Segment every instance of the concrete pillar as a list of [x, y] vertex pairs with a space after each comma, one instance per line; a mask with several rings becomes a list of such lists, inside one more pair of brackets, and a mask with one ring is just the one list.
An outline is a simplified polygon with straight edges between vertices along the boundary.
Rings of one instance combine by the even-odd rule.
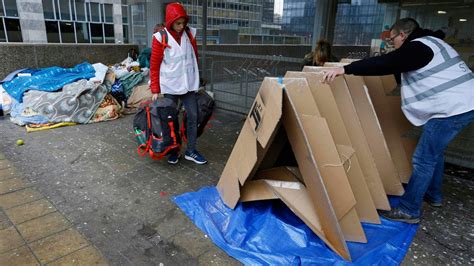
[[115, 43], [123, 43], [124, 41], [123, 24], [122, 17], [122, 6], [120, 0], [118, 1], [114, 1], [119, 3], [113, 3], [113, 17], [114, 29]]
[[162, 1], [164, 0], [153, 1], [147, 0], [146, 5], [146, 16], [147, 38], [147, 47], [151, 47], [152, 42], [152, 38], [153, 32], [155, 25], [161, 23], [165, 22], [165, 2], [171, 2], [169, 1]]
[[46, 31], [43, 11], [42, 0], [16, 0], [17, 4], [18, 12], [20, 20], [20, 24], [22, 33], [23, 42], [32, 43], [47, 43]]
[[319, 39], [323, 37], [325, 33], [324, 28], [324, 24], [325, 18], [327, 7], [327, 0], [316, 0], [315, 11], [315, 16], [313, 28], [313, 32], [311, 44], [312, 44], [312, 49], [313, 51], [316, 46], [316, 44]]

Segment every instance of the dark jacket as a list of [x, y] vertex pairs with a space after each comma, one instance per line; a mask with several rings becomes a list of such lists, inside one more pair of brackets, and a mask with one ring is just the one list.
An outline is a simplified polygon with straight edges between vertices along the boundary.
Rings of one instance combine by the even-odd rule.
[[444, 33], [441, 31], [434, 32], [430, 30], [422, 29], [418, 29], [409, 35], [407, 39], [399, 49], [384, 55], [369, 58], [351, 63], [351, 64], [344, 66], [345, 72], [346, 74], [350, 74], [368, 76], [386, 75], [393, 74], [399, 75], [400, 73], [412, 71], [419, 69], [427, 65], [432, 59], [434, 55], [432, 50], [426, 45], [421, 42], [411, 40], [426, 36], [433, 36], [441, 39], [444, 38]]

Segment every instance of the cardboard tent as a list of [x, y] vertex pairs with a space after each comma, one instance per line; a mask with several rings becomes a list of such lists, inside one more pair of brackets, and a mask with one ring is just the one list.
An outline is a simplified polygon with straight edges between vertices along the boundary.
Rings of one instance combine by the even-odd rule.
[[[356, 200], [356, 209], [361, 221], [375, 223], [380, 223], [379, 215], [376, 211], [376, 206], [381, 209], [390, 209], [389, 203], [381, 182], [376, 183], [380, 185], [368, 187], [368, 183], [372, 182], [367, 175], [367, 180], [361, 168], [359, 161], [360, 152], [356, 150], [355, 154], [350, 158], [351, 166], [347, 173], [350, 184]], [[313, 97], [316, 103], [318, 114], [326, 119], [331, 133], [336, 143], [348, 146], [354, 148], [343, 121], [341, 113], [339, 111], [331, 89], [329, 85], [321, 83], [322, 78], [322, 74], [318, 73], [305, 72], [287, 72], [284, 78], [306, 78]], [[371, 196], [373, 193], [374, 197]]]
[[[361, 226], [355, 206], [356, 202], [346, 174], [349, 162], [348, 158], [353, 156], [354, 150], [349, 146], [335, 144], [326, 120], [319, 115], [318, 109], [307, 83], [306, 79], [284, 79], [283, 84], [279, 84], [276, 79], [266, 78], [262, 85], [227, 163], [217, 186], [219, 193], [226, 204], [233, 209], [239, 200], [244, 201], [280, 198], [298, 216], [332, 249], [344, 258], [350, 260], [350, 255], [345, 241], [367, 242], [366, 238]], [[297, 169], [290, 170], [277, 164], [279, 155], [288, 152], [282, 147], [289, 142], [297, 163]]]
[[[366, 138], [370, 150], [384, 187], [386, 193], [390, 195], [402, 195], [404, 191], [398, 172], [393, 162], [392, 157], [384, 136], [376, 113], [372, 103], [366, 86], [364, 82], [363, 77], [350, 75], [345, 75], [342, 77], [337, 77], [334, 83], [330, 83], [331, 87], [339, 87], [349, 91], [350, 96]], [[305, 66], [302, 72], [321, 72], [332, 67], [311, 67]], [[339, 109], [346, 107], [338, 104]]]

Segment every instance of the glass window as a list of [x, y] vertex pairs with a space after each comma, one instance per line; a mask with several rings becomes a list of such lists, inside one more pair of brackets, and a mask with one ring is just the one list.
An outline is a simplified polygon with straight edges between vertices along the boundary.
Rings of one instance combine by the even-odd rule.
[[42, 3], [43, 7], [44, 17], [46, 19], [55, 19], [54, 15], [53, 2], [52, 0], [43, 0]]
[[104, 4], [105, 21], [103, 22], [108, 22], [113, 23], [113, 11], [112, 4]]
[[9, 19], [5, 18], [4, 21], [7, 33], [8, 41], [11, 42], [22, 42], [22, 38], [21, 31], [20, 23], [19, 19]]
[[122, 21], [124, 24], [128, 24], [129, 23], [128, 20], [128, 6], [124, 6], [126, 5], [122, 6]]
[[[0, 16], [5, 16], [4, 9], [3, 10], [3, 5], [0, 0]], [[3, 31], [3, 28], [2, 29]]]
[[72, 22], [60, 22], [60, 27], [61, 37], [62, 43], [75, 43], [76, 41], [75, 42], [74, 26]]
[[85, 6], [84, 0], [75, 0], [75, 9], [78, 21], [86, 21], [86, 17]]
[[59, 0], [61, 20], [71, 20], [70, 9], [70, 1], [68, 0]]
[[76, 33], [77, 43], [90, 43], [89, 28], [88, 23], [75, 23], [76, 29]]
[[7, 42], [6, 37], [3, 25], [3, 18], [0, 18], [0, 42], [6, 42], [6, 40]]
[[18, 12], [16, 2], [16, 0], [4, 0], [4, 3], [6, 16], [18, 17]]
[[90, 4], [91, 20], [89, 21], [97, 22], [101, 22], [100, 9], [100, 5], [97, 3], [88, 3]]
[[59, 43], [60, 41], [59, 33], [58, 22], [56, 21], [45, 21], [46, 28], [47, 38], [48, 43]]
[[74, 0], [70, 0], [71, 20], [76, 21], [75, 3], [75, 1]]
[[114, 28], [114, 24], [104, 24], [104, 30], [105, 42], [108, 43], [115, 43]]
[[103, 36], [104, 38], [103, 29], [103, 24], [91, 23], [90, 25], [91, 33], [91, 37], [92, 43], [104, 43], [104, 41]]
[[128, 29], [128, 25], [123, 25], [123, 43], [129, 43], [129, 36]]
[[59, 5], [59, 0], [55, 0], [53, 1], [54, 3], [55, 13], [56, 19], [59, 19], [60, 18]]

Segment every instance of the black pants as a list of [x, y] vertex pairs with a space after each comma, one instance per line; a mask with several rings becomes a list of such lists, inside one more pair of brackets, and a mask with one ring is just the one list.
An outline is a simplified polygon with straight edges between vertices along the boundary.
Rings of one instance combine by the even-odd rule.
[[183, 102], [187, 117], [187, 123], [186, 127], [187, 133], [187, 147], [186, 151], [191, 152], [195, 149], [196, 145], [197, 133], [197, 109], [196, 92], [192, 91], [187, 93], [183, 95], [179, 95], [165, 94], [164, 97], [173, 100], [178, 106], [178, 102], [179, 98]]

